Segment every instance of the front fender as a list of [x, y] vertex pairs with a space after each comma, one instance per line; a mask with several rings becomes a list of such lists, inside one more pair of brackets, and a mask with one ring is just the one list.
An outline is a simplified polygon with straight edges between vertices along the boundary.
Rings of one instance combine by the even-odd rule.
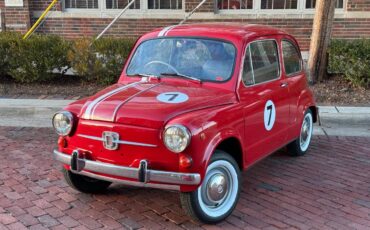
[[[216, 108], [212, 108], [200, 111], [193, 112], [176, 118], [170, 121], [167, 125], [172, 124], [182, 124], [189, 128], [192, 134], [192, 140], [188, 148], [183, 153], [192, 156], [193, 162], [192, 168], [187, 169], [180, 169], [181, 172], [188, 172], [199, 173], [203, 179], [208, 165], [212, 155], [220, 143], [229, 138], [234, 138], [238, 140], [241, 147], [244, 133], [244, 118], [242, 112], [243, 110], [239, 108], [237, 104], [223, 106]], [[182, 186], [180, 191], [191, 191], [196, 189], [197, 187]], [[243, 162], [237, 162], [240, 164], [244, 166]]]
[[[222, 130], [213, 137], [208, 144], [208, 145], [203, 156], [202, 164], [202, 168], [206, 169], [210, 162], [212, 156], [217, 148], [223, 141], [228, 139], [230, 138], [234, 138], [238, 140], [240, 144], [242, 139], [242, 138], [240, 134], [235, 130], [229, 129], [226, 129]], [[236, 162], [239, 164], [240, 163], [243, 169], [244, 167], [244, 161], [240, 162]], [[205, 174], [206, 170], [205, 169], [202, 175]], [[244, 159], [243, 156], [240, 158]]]

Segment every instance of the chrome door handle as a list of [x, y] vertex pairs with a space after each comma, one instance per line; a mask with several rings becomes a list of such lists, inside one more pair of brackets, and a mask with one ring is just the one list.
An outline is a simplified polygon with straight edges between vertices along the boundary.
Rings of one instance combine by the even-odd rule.
[[283, 83], [282, 82], [280, 86], [283, 88], [287, 87], [288, 85], [288, 83], [286, 82]]

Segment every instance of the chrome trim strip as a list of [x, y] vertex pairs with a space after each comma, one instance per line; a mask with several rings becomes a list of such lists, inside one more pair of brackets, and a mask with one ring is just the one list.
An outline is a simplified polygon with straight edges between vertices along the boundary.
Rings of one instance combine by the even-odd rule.
[[[115, 142], [119, 144], [132, 145], [136, 146], [151, 147], [157, 147], [157, 145], [150, 144], [137, 142], [133, 142], [129, 141], [120, 140]], [[77, 136], [78, 136], [89, 139], [98, 141], [102, 141], [103, 143], [104, 139], [101, 137], [99, 137], [87, 135], [81, 134], [77, 134]]]
[[115, 109], [113, 114], [111, 122], [112, 121], [113, 123], [116, 119], [117, 114], [119, 109], [125, 104], [132, 100], [135, 97], [155, 87], [160, 84], [162, 84], [160, 83], [158, 84], [156, 84], [148, 88], [138, 92], [135, 94], [134, 94], [125, 100], [120, 103]]
[[150, 188], [161, 189], [169, 190], [180, 191], [180, 186], [176, 185], [159, 184], [149, 183], [144, 183], [133, 181], [121, 180], [104, 176], [100, 175], [99, 175], [85, 171], [82, 171], [78, 173], [78, 174], [86, 176], [97, 179], [108, 181], [114, 183], [118, 183], [124, 185], [136, 187]]
[[[125, 167], [96, 161], [86, 160], [81, 158], [77, 160], [84, 161], [84, 166], [83, 170], [77, 173], [89, 173], [89, 176], [95, 178], [100, 177], [93, 172], [122, 177], [138, 180], [139, 176], [139, 168]], [[153, 182], [166, 183], [178, 185], [199, 185], [200, 181], [200, 174], [196, 173], [183, 173], [163, 171], [147, 169], [145, 172], [147, 176], [147, 182]], [[58, 151], [54, 149], [53, 154], [54, 159], [62, 163], [67, 165], [71, 165], [72, 156]], [[128, 181], [124, 180], [112, 178], [113, 179], [119, 181], [120, 183]], [[84, 170], [93, 171], [91, 172], [87, 172]]]
[[170, 30], [177, 26], [178, 25], [174, 25], [166, 27], [159, 32], [158, 37], [166, 36]]
[[131, 87], [135, 85], [141, 83], [139, 82], [133, 82], [133, 83], [117, 88], [107, 93], [102, 95], [91, 102], [88, 106], [83, 116], [84, 119], [91, 119], [91, 117], [93, 114], [97, 105], [102, 101], [115, 94], [120, 92], [121, 91]]

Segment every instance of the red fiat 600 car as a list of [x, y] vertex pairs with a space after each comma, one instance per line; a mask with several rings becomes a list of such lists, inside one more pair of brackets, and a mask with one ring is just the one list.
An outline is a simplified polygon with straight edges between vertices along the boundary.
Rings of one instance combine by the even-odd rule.
[[287, 145], [290, 154], [297, 156], [305, 154], [309, 147], [318, 112], [312, 93], [308, 87], [297, 42], [292, 36], [280, 30], [259, 25], [211, 24], [190, 24], [163, 28], [146, 34], [139, 39], [128, 59], [118, 83], [88, 98], [74, 102], [53, 117], [53, 125], [59, 136], [58, 147], [53, 154], [56, 160], [64, 164], [64, 176], [69, 185], [82, 192], [101, 192], [113, 182], [136, 186], [176, 190], [180, 191], [182, 207], [192, 216], [204, 222], [215, 223], [224, 219], [232, 212], [238, 200], [241, 187], [241, 172], [275, 151]]

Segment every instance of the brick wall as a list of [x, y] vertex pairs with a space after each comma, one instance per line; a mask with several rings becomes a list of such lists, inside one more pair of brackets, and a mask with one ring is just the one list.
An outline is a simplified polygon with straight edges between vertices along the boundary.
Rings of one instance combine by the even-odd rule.
[[347, 6], [347, 10], [350, 11], [370, 11], [370, 0], [348, 0]]
[[[214, 0], [208, 0], [196, 11], [199, 12], [214, 12]], [[188, 12], [192, 11], [201, 1], [202, 0], [185, 0], [185, 11]]]
[[[53, 0], [30, 0], [30, 11], [44, 11], [49, 5], [52, 1]], [[54, 9], [60, 11], [62, 10], [62, 1], [59, 1], [56, 5]]]
[[23, 7], [6, 7], [4, 6], [2, 10], [4, 12], [4, 16], [5, 30], [10, 31], [18, 31], [24, 33], [27, 31], [30, 26], [30, 15], [29, 4], [29, 0], [23, 0]]
[[[93, 36], [99, 34], [103, 29], [112, 19], [70, 18], [51, 18], [39, 30], [39, 32], [48, 33], [59, 34], [67, 38], [75, 38], [83, 36]], [[310, 39], [312, 27], [312, 19], [243, 19], [237, 20], [234, 19], [230, 20], [222, 20], [222, 22], [237, 22], [268, 25], [280, 28], [294, 35], [297, 39], [302, 50], [306, 52], [309, 48]], [[176, 19], [121, 19], [109, 30], [106, 36], [125, 37], [137, 38], [141, 35], [158, 27], [175, 24], [180, 21]], [[353, 39], [370, 37], [370, 18], [368, 19], [336, 19], [333, 28], [333, 38]], [[189, 20], [188, 23], [201, 22], [205, 22], [208, 20]]]
[[[45, 33], [59, 34], [67, 38], [74, 38], [84, 36], [93, 36], [99, 34], [113, 18], [87, 18], [51, 17], [39, 28], [38, 32]], [[283, 29], [292, 34], [298, 39], [302, 50], [306, 51], [309, 49], [309, 45], [312, 27], [312, 18], [270, 18], [266, 19], [262, 18], [244, 18], [236, 15], [234, 19], [217, 20], [221, 22], [237, 22], [269, 25]], [[121, 19], [108, 31], [107, 36], [126, 37], [136, 38], [145, 33], [155, 28], [174, 24], [178, 23], [181, 19], [155, 19], [149, 18], [145, 19], [137, 18]], [[335, 19], [333, 31], [333, 37], [349, 39], [366, 38], [370, 38], [370, 17], [364, 18], [339, 18]], [[8, 7], [4, 7], [4, 0], [0, 0], [0, 6], [5, 8], [6, 25], [26, 24], [29, 28], [30, 15], [29, 11], [42, 11], [49, 5], [52, 0], [24, 0], [24, 7]], [[370, 0], [348, 0], [347, 8], [355, 13], [363, 14], [362, 11], [370, 11]], [[198, 11], [198, 18], [202, 12], [211, 13], [214, 11], [214, 0], [208, 0]], [[202, 0], [185, 0], [185, 9], [188, 13]], [[187, 22], [198, 22], [213, 21], [204, 19], [205, 20], [190, 20]], [[15, 28], [6, 28], [9, 30], [16, 30], [25, 31], [25, 29]], [[61, 3], [58, 3], [57, 10], [61, 10]], [[204, 14], [205, 19], [208, 14]]]

